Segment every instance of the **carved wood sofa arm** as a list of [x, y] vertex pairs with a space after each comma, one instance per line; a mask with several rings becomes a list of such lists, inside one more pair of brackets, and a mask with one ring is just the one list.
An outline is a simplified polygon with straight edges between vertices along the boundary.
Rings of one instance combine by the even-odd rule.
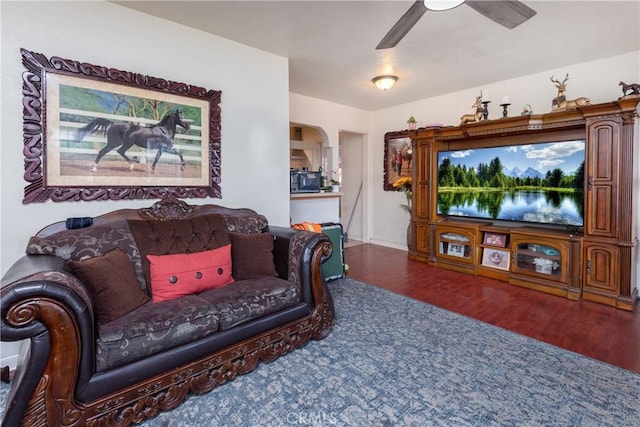
[[[3, 277], [0, 293], [1, 332], [3, 341], [29, 340], [29, 347], [23, 349], [21, 356], [22, 360], [17, 370], [12, 390], [7, 403], [3, 425], [10, 426], [19, 425], [24, 412], [33, 410], [30, 401], [33, 396], [45, 390], [48, 377], [45, 372], [55, 372], [56, 376], [66, 377], [73, 380], [55, 383], [56, 395], [73, 396], [76, 381], [87, 382], [94, 368], [94, 323], [91, 299], [83, 284], [66, 269], [64, 260], [49, 255], [27, 255], [18, 260]], [[68, 402], [46, 401], [46, 412], [53, 411], [50, 405], [68, 405]]]
[[[295, 230], [290, 228], [275, 226], [268, 226], [266, 230], [275, 236], [274, 246], [274, 260], [278, 274], [282, 279], [291, 281], [297, 283], [302, 287], [304, 300], [311, 304], [312, 302], [312, 295], [304, 295], [304, 292], [311, 289], [311, 281], [314, 273], [312, 267], [312, 258], [315, 248], [321, 244], [331, 243], [329, 238], [326, 235], [302, 230]], [[323, 247], [323, 255], [320, 261], [322, 263], [329, 259], [331, 252], [331, 246], [327, 247]]]
[[301, 288], [303, 300], [314, 308], [315, 315], [322, 319], [323, 324], [318, 333], [314, 335], [314, 339], [322, 339], [329, 333], [335, 313], [332, 300], [321, 271], [320, 265], [328, 260], [332, 252], [332, 242], [326, 234], [275, 226], [270, 226], [265, 230], [270, 232], [275, 236], [274, 249], [274, 259], [278, 273], [281, 277], [298, 284]]

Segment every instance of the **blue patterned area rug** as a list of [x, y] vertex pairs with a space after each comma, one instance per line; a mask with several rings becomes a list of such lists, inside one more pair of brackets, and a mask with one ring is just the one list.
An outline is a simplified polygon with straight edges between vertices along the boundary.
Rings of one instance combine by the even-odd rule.
[[[369, 285], [349, 279], [341, 279], [329, 284], [336, 308], [336, 322], [330, 335], [322, 341], [315, 341], [269, 364], [261, 364], [256, 370], [202, 396], [190, 396], [184, 404], [141, 425], [147, 426], [180, 427], [205, 426], [469, 426], [640, 426], [640, 375]], [[3, 408], [8, 387], [1, 386], [0, 403]]]

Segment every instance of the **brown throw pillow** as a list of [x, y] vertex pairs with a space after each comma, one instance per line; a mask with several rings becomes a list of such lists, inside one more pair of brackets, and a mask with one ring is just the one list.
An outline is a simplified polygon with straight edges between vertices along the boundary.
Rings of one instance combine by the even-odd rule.
[[122, 249], [118, 248], [108, 252], [103, 256], [95, 257], [80, 261], [69, 261], [69, 265], [73, 271], [88, 288], [92, 296], [92, 301], [94, 305], [94, 311], [98, 324], [103, 324], [116, 319], [149, 301], [149, 297], [140, 289], [134, 268], [127, 254]]
[[273, 251], [273, 235], [269, 233], [241, 233], [229, 232], [232, 248], [231, 247], [233, 277], [237, 280], [249, 279], [270, 276], [277, 276], [274, 262]]

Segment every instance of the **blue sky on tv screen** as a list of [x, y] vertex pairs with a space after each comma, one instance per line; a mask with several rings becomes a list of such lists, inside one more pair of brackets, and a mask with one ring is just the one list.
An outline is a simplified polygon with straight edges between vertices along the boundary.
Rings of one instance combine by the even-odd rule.
[[447, 151], [438, 153], [438, 164], [441, 164], [443, 158], [448, 157], [453, 165], [458, 165], [477, 168], [480, 163], [489, 164], [495, 157], [499, 158], [503, 167], [512, 170], [516, 167], [522, 171], [532, 168], [543, 174], [558, 167], [566, 174], [573, 174], [584, 160], [585, 140], [573, 140], [568, 141], [487, 148]]

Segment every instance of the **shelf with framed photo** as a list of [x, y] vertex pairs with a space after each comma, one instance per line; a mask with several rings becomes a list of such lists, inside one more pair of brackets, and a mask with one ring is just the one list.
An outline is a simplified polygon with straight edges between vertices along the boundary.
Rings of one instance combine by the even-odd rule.
[[486, 223], [455, 221], [446, 221], [435, 225], [435, 233], [436, 247], [435, 262], [444, 264], [449, 268], [465, 272], [474, 271], [477, 265], [478, 259], [476, 247], [481, 238], [480, 228]]
[[480, 228], [482, 238], [478, 246], [478, 250], [481, 257], [477, 270], [478, 275], [505, 281], [509, 281], [509, 273], [511, 261], [510, 244], [510, 228], [490, 225], [490, 226]]
[[507, 246], [508, 234], [507, 232], [501, 233], [485, 230], [483, 230], [483, 245], [493, 247], [503, 248]]
[[511, 255], [508, 249], [502, 249], [487, 246], [485, 247], [480, 246], [479, 249], [481, 252], [481, 261], [477, 269], [477, 274], [480, 276], [492, 278], [505, 281], [509, 281], [509, 273], [511, 262]]
[[483, 248], [482, 253], [482, 261], [481, 265], [487, 267], [507, 271], [509, 270], [510, 262], [510, 254], [508, 250], [503, 250], [495, 248]]

